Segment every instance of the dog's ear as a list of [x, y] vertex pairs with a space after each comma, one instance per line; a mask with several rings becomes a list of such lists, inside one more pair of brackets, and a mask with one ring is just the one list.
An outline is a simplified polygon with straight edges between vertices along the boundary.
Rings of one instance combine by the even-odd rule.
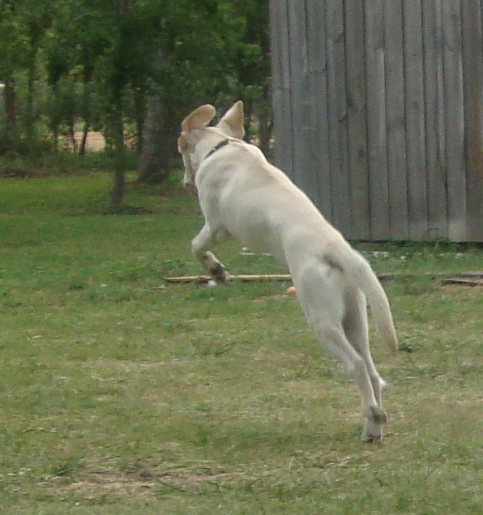
[[188, 131], [202, 128], [208, 124], [214, 116], [216, 112], [215, 108], [211, 104], [206, 104], [199, 107], [183, 120], [181, 126], [183, 131]]
[[228, 136], [240, 139], [242, 139], [245, 133], [244, 126], [244, 110], [242, 101], [237, 101], [225, 114], [217, 125], [217, 126], [222, 132]]

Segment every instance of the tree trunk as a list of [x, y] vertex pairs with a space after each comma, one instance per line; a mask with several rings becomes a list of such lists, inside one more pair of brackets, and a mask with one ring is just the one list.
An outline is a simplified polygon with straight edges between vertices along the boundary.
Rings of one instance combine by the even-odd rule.
[[50, 114], [50, 119], [49, 126], [51, 130], [54, 140], [56, 153], [59, 148], [60, 117], [59, 110], [59, 104], [58, 81], [52, 84], [52, 94], [53, 96], [52, 105], [49, 110]]
[[260, 104], [259, 119], [259, 144], [260, 148], [265, 155], [268, 156], [270, 151], [270, 145], [272, 134], [271, 107], [270, 109], [270, 88], [268, 84], [264, 84], [263, 88], [263, 92]]
[[90, 129], [90, 125], [88, 120], [85, 120], [83, 130], [81, 141], [79, 148], [79, 155], [81, 156], [85, 156], [86, 152], [87, 141], [88, 135]]
[[25, 109], [25, 132], [27, 139], [29, 145], [32, 145], [34, 137], [34, 95], [35, 73], [35, 68], [34, 64], [30, 64], [28, 71], [27, 92], [26, 106]]
[[[143, 137], [140, 156], [140, 162], [138, 178], [138, 182], [162, 183], [169, 175], [171, 147], [166, 124], [165, 111], [161, 93], [157, 87], [153, 84], [153, 91], [147, 100], [146, 109], [146, 116], [143, 129]], [[163, 56], [160, 50], [155, 59], [154, 66], [154, 70], [158, 72], [162, 70], [163, 66]]]
[[[113, 64], [116, 64], [110, 79], [112, 102], [109, 123], [113, 138], [114, 164], [114, 181], [111, 193], [111, 201], [110, 210], [114, 213], [119, 212], [123, 202], [125, 191], [126, 182], [124, 162], [125, 153], [124, 142], [124, 109], [123, 96], [125, 88], [127, 84], [124, 67], [120, 55], [122, 51], [122, 46], [119, 41], [114, 50]], [[121, 17], [128, 15], [130, 0], [119, 0], [116, 6], [116, 14], [119, 19], [119, 26], [122, 27]]]
[[10, 143], [15, 142], [17, 137], [17, 127], [16, 104], [16, 95], [13, 78], [7, 77], [5, 81], [4, 93], [4, 97], [6, 117], [6, 130], [5, 137], [7, 142]]
[[79, 149], [79, 155], [84, 156], [86, 152], [86, 147], [87, 143], [88, 133], [90, 129], [91, 111], [91, 100], [90, 71], [85, 72], [83, 88], [82, 112], [84, 120], [84, 124], [82, 137]]
[[114, 183], [111, 192], [111, 209], [114, 213], [119, 210], [122, 204], [124, 197], [126, 180], [125, 179], [124, 156], [124, 133], [122, 107], [118, 105], [116, 110], [113, 114], [113, 121], [112, 125], [114, 145]]
[[138, 156], [141, 156], [144, 139], [144, 128], [145, 118], [144, 114], [145, 110], [145, 101], [144, 92], [137, 92], [134, 99], [135, 105], [135, 112], [136, 134], [136, 151]]
[[163, 181], [168, 177], [170, 148], [167, 148], [167, 132], [164, 122], [162, 101], [160, 93], [154, 93], [148, 99], [147, 106], [147, 110], [143, 133], [144, 137], [140, 159], [140, 165], [138, 178], [138, 182], [144, 182], [159, 183]]
[[[245, 133], [244, 138], [247, 142], [252, 143], [253, 134], [252, 127], [253, 103], [252, 99], [247, 96], [244, 101], [244, 107], [245, 119], [244, 123]], [[240, 98], [243, 98], [243, 95], [239, 95]]]

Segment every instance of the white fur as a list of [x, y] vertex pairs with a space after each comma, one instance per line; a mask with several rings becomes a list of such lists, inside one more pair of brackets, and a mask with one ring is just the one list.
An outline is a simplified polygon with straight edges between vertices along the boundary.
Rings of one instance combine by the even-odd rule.
[[[193, 254], [217, 284], [226, 281], [225, 268], [209, 250], [215, 245], [232, 236], [256, 253], [269, 253], [288, 266], [303, 310], [320, 343], [346, 366], [359, 387], [365, 424], [363, 438], [369, 441], [379, 441], [382, 437], [382, 426], [387, 418], [382, 406], [381, 393], [383, 382], [375, 368], [369, 348], [366, 307], [366, 299], [371, 308], [381, 335], [393, 352], [397, 353], [397, 339], [388, 300], [377, 278], [364, 258], [350, 247], [339, 232], [328, 223], [305, 194], [280, 170], [268, 162], [258, 148], [243, 141], [243, 103], [237, 102], [225, 115], [216, 127], [206, 127], [216, 112], [211, 105], [201, 106], [184, 120], [178, 144], [185, 166], [184, 184], [197, 193], [206, 224], [192, 242]], [[227, 139], [227, 144], [217, 146]]]

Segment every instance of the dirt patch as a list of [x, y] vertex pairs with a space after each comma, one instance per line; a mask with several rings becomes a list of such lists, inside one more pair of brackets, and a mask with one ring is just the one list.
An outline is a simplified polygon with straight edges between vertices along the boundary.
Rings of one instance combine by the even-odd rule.
[[136, 481], [123, 478], [108, 478], [99, 476], [88, 479], [76, 481], [63, 489], [79, 498], [92, 501], [110, 495], [117, 497], [152, 497], [152, 488], [157, 485], [151, 481]]
[[[105, 149], [106, 144], [104, 136], [99, 132], [89, 132], [86, 144], [86, 150], [91, 151], [101, 151]], [[82, 139], [82, 133], [78, 132], [75, 135], [76, 140], [80, 142]]]
[[[73, 135], [65, 133], [59, 136], [59, 145], [62, 149], [77, 153], [80, 147], [83, 137], [83, 131], [76, 131]], [[105, 138], [101, 132], [93, 131], [88, 132], [86, 143], [86, 152], [99, 152], [104, 150], [106, 146]]]
[[160, 493], [173, 492], [185, 492], [194, 488], [211, 488], [217, 490], [227, 485], [232, 485], [252, 483], [256, 478], [243, 472], [235, 472], [229, 473], [223, 467], [200, 466], [188, 468], [174, 468], [170, 470], [160, 471], [147, 467], [122, 473], [111, 470], [102, 470], [80, 473], [70, 481], [66, 478], [56, 477], [38, 484], [47, 491], [52, 490], [74, 497], [79, 504], [85, 502], [92, 503], [112, 501], [116, 499], [124, 499], [128, 502], [136, 502], [140, 499], [155, 499]]
[[[101, 132], [93, 131], [89, 131], [86, 142], [86, 151], [91, 152], [99, 152], [104, 150], [106, 146], [105, 138]], [[64, 134], [61, 139], [62, 145], [67, 149], [77, 152], [82, 141], [83, 136], [83, 132], [79, 131], [75, 131], [73, 137]], [[137, 141], [137, 134], [132, 135], [125, 135], [125, 144], [130, 148], [135, 148]]]
[[[86, 151], [95, 152], [104, 151], [106, 144], [105, 139], [101, 132], [89, 132], [87, 137], [86, 144]], [[77, 130], [74, 134], [75, 145], [78, 149], [83, 137], [83, 133]], [[70, 147], [74, 147], [74, 143], [72, 141]]]

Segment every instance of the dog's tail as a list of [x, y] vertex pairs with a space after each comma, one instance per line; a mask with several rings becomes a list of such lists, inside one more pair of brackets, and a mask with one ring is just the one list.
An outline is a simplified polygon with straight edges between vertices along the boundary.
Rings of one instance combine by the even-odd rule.
[[398, 351], [398, 343], [389, 302], [385, 293], [377, 277], [364, 257], [348, 246], [340, 253], [338, 252], [328, 258], [334, 263], [341, 267], [354, 283], [361, 289], [365, 296], [373, 314], [375, 321], [382, 338], [386, 343], [393, 354], [396, 355]]

